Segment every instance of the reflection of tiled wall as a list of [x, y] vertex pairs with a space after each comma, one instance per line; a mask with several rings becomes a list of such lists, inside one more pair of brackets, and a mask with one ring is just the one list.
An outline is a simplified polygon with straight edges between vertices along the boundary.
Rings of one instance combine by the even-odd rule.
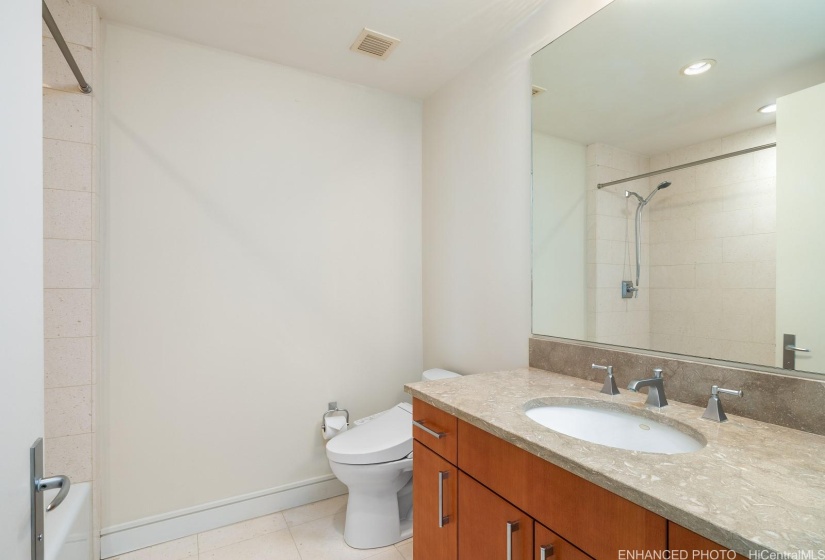
[[[637, 299], [621, 299], [621, 280], [635, 280], [635, 199], [627, 199], [624, 195], [625, 190], [636, 191], [645, 197], [649, 188], [647, 180], [639, 180], [598, 190], [596, 184], [647, 172], [649, 168], [648, 158], [603, 144], [587, 146], [587, 338], [592, 341], [645, 348], [649, 347], [649, 301], [647, 289], [641, 290]], [[648, 286], [649, 268], [647, 264], [648, 249], [646, 216], [643, 227], [641, 286]]]
[[[648, 191], [664, 179], [672, 181], [672, 187], [661, 192], [649, 206], [651, 266], [650, 322], [652, 349], [774, 366], [775, 342], [776, 160], [774, 148], [649, 178]], [[775, 141], [775, 126], [771, 125], [651, 157], [651, 169], [659, 169]]]
[[[95, 129], [96, 97], [80, 93], [75, 79], [47, 28], [43, 25], [44, 238], [45, 386], [45, 454], [47, 475], [66, 474], [74, 483], [94, 480], [94, 408], [96, 329], [94, 314], [98, 283], [97, 234], [97, 174], [95, 169], [97, 146]], [[49, 0], [48, 5], [84, 76], [96, 88], [97, 61], [99, 38], [97, 13], [95, 7], [73, 0]]]

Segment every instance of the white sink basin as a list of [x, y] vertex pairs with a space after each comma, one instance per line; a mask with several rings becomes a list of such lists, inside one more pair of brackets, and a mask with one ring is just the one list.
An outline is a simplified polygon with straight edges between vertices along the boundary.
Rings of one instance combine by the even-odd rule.
[[[633, 412], [631, 408], [614, 405], [609, 408], [600, 406], [600, 401], [578, 404], [569, 402], [544, 406], [540, 405], [526, 410], [527, 416], [539, 424], [566, 435], [593, 443], [621, 449], [651, 453], [670, 454], [690, 453], [702, 449], [706, 443], [700, 434], [688, 435], [694, 431], [686, 426], [680, 429]], [[626, 411], [616, 407], [626, 408]]]

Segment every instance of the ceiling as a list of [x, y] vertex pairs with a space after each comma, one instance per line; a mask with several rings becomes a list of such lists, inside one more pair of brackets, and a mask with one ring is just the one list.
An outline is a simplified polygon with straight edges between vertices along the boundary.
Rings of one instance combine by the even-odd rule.
[[[533, 83], [548, 90], [533, 98], [533, 128], [552, 135], [585, 144], [601, 142], [648, 156], [775, 122], [775, 115], [758, 114], [757, 109], [781, 96], [825, 81], [825, 3], [821, 0], [727, 0], [617, 0], [536, 54], [532, 59]], [[718, 64], [705, 74], [690, 77], [680, 74], [681, 67], [704, 58], [716, 59]]]
[[[503, 38], [546, 0], [162, 0], [90, 0], [98, 7], [101, 18], [142, 28], [209, 46], [263, 59], [387, 91], [417, 98], [424, 98], [435, 91], [497, 41]], [[387, 60], [380, 60], [348, 50], [364, 26], [402, 41]]]

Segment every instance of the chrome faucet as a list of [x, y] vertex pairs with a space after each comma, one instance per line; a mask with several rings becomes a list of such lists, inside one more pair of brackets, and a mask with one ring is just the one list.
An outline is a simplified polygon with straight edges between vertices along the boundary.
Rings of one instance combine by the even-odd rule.
[[716, 385], [713, 385], [711, 391], [711, 395], [709, 399], [707, 409], [701, 418], [719, 422], [723, 422], [727, 421], [727, 417], [723, 410], [721, 401], [718, 395], [721, 394], [727, 394], [742, 397], [744, 391], [721, 388]]
[[660, 408], [668, 405], [664, 389], [664, 379], [662, 373], [662, 368], [654, 368], [654, 377], [646, 379], [636, 380], [631, 381], [628, 386], [628, 390], [636, 392], [643, 387], [649, 387], [647, 399], [645, 404]]
[[606, 370], [607, 374], [603, 387], [600, 392], [609, 395], [616, 395], [620, 394], [616, 384], [612, 365], [605, 366], [594, 364], [591, 365], [592, 369]]

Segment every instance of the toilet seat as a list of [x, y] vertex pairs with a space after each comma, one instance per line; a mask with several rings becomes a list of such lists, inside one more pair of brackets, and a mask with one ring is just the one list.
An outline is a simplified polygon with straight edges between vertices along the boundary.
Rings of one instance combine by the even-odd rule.
[[355, 465], [363, 465], [392, 462], [404, 459], [412, 452], [412, 406], [407, 403], [401, 403], [372, 420], [340, 434], [329, 441], [326, 447], [328, 458], [337, 463]]

